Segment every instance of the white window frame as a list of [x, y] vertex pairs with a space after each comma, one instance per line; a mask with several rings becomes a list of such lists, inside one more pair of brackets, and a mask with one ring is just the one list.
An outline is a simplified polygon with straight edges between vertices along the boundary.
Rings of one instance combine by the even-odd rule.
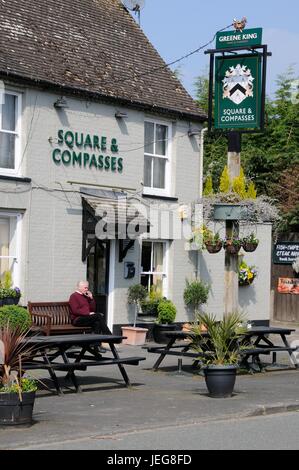
[[[144, 129], [146, 121], [147, 122], [155, 124], [155, 131], [156, 129], [156, 125], [162, 125], [168, 128], [167, 134], [166, 147], [166, 154], [165, 156], [154, 154], [148, 153], [144, 151], [144, 162], [145, 160], [145, 156], [156, 158], [163, 158], [166, 160], [165, 171], [165, 188], [155, 188], [151, 186], [150, 187], [146, 186], [143, 187], [143, 194], [159, 196], [170, 196], [171, 176], [171, 165], [172, 143], [172, 123], [160, 120], [144, 118]], [[153, 177], [153, 167], [152, 169], [152, 179]], [[154, 133], [154, 137], [155, 139], [156, 130]]]
[[16, 248], [16, 252], [7, 256], [1, 256], [0, 254], [0, 259], [8, 258], [14, 260], [12, 271], [13, 285], [20, 288], [20, 274], [21, 246], [22, 224], [23, 214], [16, 212], [10, 212], [0, 211], [0, 218], [16, 218], [16, 240], [15, 244]]
[[[170, 244], [168, 240], [161, 240], [157, 239], [153, 240], [149, 240], [144, 237], [141, 241], [140, 265], [140, 275], [153, 275], [158, 274], [162, 276], [162, 293], [163, 297], [168, 297], [168, 284], [169, 278], [168, 274], [169, 270], [169, 246]], [[142, 258], [142, 246], [144, 242], [153, 244], [156, 243], [163, 243], [163, 271], [159, 272], [151, 270], [152, 271], [143, 271], [141, 266]], [[151, 269], [153, 265], [153, 249], [151, 249]]]
[[[10, 134], [14, 134], [16, 136], [15, 141], [15, 163], [14, 168], [10, 169], [0, 167], [0, 174], [5, 175], [11, 176], [15, 176], [19, 174], [20, 170], [21, 156], [21, 122], [22, 104], [21, 102], [22, 98], [22, 94], [18, 92], [12, 91], [4, 88], [0, 90], [0, 95], [9, 94], [17, 97], [16, 114], [16, 126], [15, 131], [2, 130], [1, 117], [1, 107], [0, 110], [0, 122], [1, 126], [0, 129], [0, 133]], [[0, 96], [0, 102], [2, 103], [3, 96]]]

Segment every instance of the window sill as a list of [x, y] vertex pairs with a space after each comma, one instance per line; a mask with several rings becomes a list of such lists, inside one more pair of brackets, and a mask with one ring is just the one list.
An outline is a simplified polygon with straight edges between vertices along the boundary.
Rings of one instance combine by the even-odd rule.
[[157, 199], [173, 201], [178, 201], [178, 197], [173, 197], [164, 195], [160, 195], [147, 193], [144, 193], [143, 192], [142, 197], [147, 198]]
[[25, 177], [21, 177], [9, 175], [1, 175], [0, 173], [0, 180], [4, 180], [20, 182], [27, 183], [31, 183], [31, 178]]

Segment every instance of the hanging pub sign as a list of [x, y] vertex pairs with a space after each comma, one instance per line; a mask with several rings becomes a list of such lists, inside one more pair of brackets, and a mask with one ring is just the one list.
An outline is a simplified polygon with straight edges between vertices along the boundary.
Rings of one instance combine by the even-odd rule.
[[297, 242], [287, 242], [289, 241], [283, 242], [284, 241], [280, 242], [276, 243], [278, 244], [274, 244], [273, 253], [273, 263], [276, 264], [292, 264], [299, 255], [299, 241]]
[[244, 128], [253, 129], [257, 129], [261, 127], [261, 55], [259, 53], [233, 56], [217, 56], [215, 59], [215, 96], [214, 125], [215, 129], [240, 129]]
[[262, 45], [262, 28], [255, 28], [253, 29], [249, 29], [241, 31], [234, 31], [218, 32], [216, 36], [216, 49], [222, 49], [236, 47], [248, 47], [256, 45]]

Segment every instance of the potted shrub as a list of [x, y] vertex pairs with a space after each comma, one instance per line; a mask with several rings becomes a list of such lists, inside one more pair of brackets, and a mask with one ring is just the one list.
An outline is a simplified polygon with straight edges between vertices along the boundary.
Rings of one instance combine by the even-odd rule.
[[32, 416], [35, 397], [35, 393], [37, 389], [37, 385], [35, 380], [23, 376], [22, 364], [22, 360], [30, 355], [30, 347], [26, 346], [26, 339], [28, 330], [24, 331], [24, 328], [18, 326], [14, 327], [8, 323], [0, 328], [0, 343], [2, 347], [2, 355], [0, 367], [0, 424], [5, 425], [28, 424], [32, 424]]
[[26, 308], [16, 305], [6, 305], [0, 308], [0, 328], [8, 324], [13, 328], [19, 327], [23, 330], [29, 329], [32, 323], [30, 314]]
[[201, 305], [207, 302], [209, 293], [210, 287], [198, 280], [190, 281], [186, 280], [186, 287], [184, 291], [184, 298], [185, 304], [193, 309], [194, 313], [194, 319], [199, 312], [200, 305]]
[[242, 246], [242, 240], [238, 238], [233, 238], [229, 239], [226, 239], [224, 243], [224, 247], [228, 253], [234, 255], [238, 254]]
[[147, 295], [147, 291], [145, 287], [140, 284], [136, 284], [129, 287], [128, 291], [128, 295], [127, 299], [129, 304], [134, 304], [134, 322], [133, 326], [127, 326], [121, 327], [123, 336], [127, 336], [123, 341], [124, 344], [137, 345], [142, 345], [145, 343], [146, 335], [148, 329], [144, 328], [136, 327], [137, 314], [140, 309], [141, 302], [145, 300]]
[[4, 274], [4, 279], [0, 284], [0, 306], [5, 305], [9, 305], [18, 304], [21, 294], [20, 289], [17, 287], [12, 287], [12, 277], [10, 271], [5, 271]]
[[145, 315], [152, 316], [156, 317], [158, 314], [158, 307], [159, 303], [162, 298], [161, 290], [155, 286], [153, 284], [150, 289], [150, 290], [149, 294], [145, 300], [141, 301], [141, 308], [142, 312], [141, 315]]
[[[223, 318], [223, 320], [217, 321], [215, 316], [210, 314], [199, 314], [196, 322], [191, 329], [191, 333], [190, 337], [192, 341], [191, 348], [201, 353], [205, 353], [205, 356], [200, 356], [200, 360], [205, 364], [203, 368], [207, 387], [211, 397], [216, 398], [223, 398], [230, 397], [233, 393], [240, 356], [239, 344], [247, 330], [244, 325], [244, 320], [243, 315], [236, 313], [231, 313]], [[201, 325], [205, 326], [208, 334], [202, 334]]]
[[253, 232], [248, 236], [243, 238], [242, 241], [242, 246], [245, 252], [254, 252], [257, 247], [259, 243], [259, 241], [255, 236]]
[[165, 333], [167, 331], [173, 331], [177, 329], [177, 327], [174, 323], [176, 316], [177, 311], [176, 307], [172, 301], [166, 299], [162, 299], [159, 303], [158, 308], [158, 315], [155, 325], [154, 323], [153, 333], [154, 341], [158, 343], [167, 343], [168, 339]]

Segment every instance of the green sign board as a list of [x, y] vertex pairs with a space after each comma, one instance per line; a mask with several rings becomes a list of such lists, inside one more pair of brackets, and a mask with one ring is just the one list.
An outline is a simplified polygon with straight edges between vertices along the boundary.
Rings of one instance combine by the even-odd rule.
[[276, 264], [291, 264], [295, 261], [298, 256], [299, 258], [299, 241], [297, 242], [282, 241], [274, 245], [273, 254], [273, 263]]
[[261, 114], [261, 56], [257, 54], [251, 54], [249, 55], [227, 56], [217, 56], [215, 62], [215, 98], [214, 127], [218, 129], [260, 128]]
[[230, 31], [217, 33], [216, 38], [216, 49], [220, 49], [238, 47], [244, 47], [258, 45], [262, 45], [262, 28], [251, 29], [243, 30], [242, 32], [238, 31]]

